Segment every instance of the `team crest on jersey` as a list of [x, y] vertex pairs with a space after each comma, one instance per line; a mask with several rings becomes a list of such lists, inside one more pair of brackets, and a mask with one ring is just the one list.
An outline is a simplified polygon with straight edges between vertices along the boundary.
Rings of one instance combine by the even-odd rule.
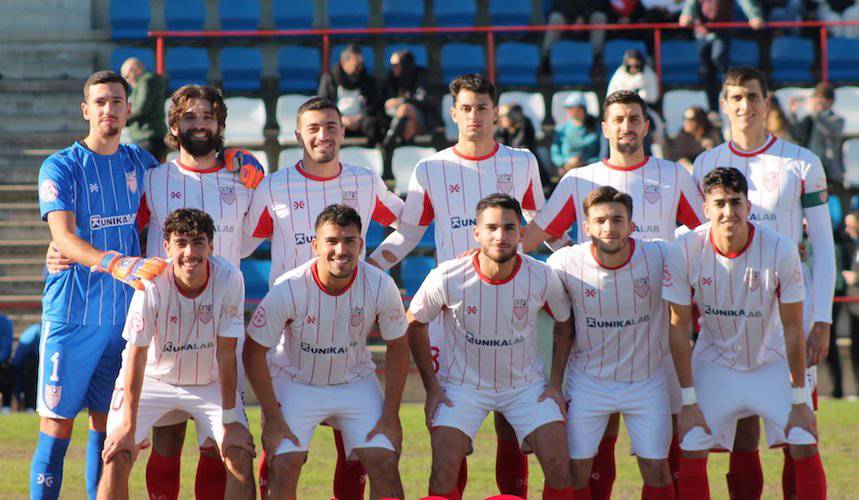
[[44, 395], [44, 401], [47, 407], [52, 410], [57, 407], [61, 399], [62, 391], [62, 386], [52, 385], [45, 384], [43, 393]]
[[659, 201], [660, 195], [660, 189], [659, 185], [651, 184], [646, 184], [644, 187], [644, 197], [647, 202], [653, 204]]
[[58, 196], [58, 189], [56, 184], [53, 180], [49, 179], [44, 179], [41, 183], [39, 187], [39, 195], [40, 199], [44, 202], [52, 202], [56, 200]]
[[663, 267], [663, 275], [662, 279], [664, 288], [665, 287], [670, 287], [672, 284], [672, 277], [667, 265], [666, 265], [664, 266]]
[[364, 311], [362, 307], [352, 307], [350, 314], [350, 325], [353, 327], [357, 327], [363, 323]]
[[650, 293], [650, 289], [649, 278], [645, 277], [642, 278], [634, 279], [633, 285], [635, 294], [640, 298], [644, 298], [646, 296]]
[[358, 199], [358, 191], [342, 191], [342, 200], [343, 204], [347, 205], [353, 208], [357, 207]]
[[130, 172], [125, 172], [126, 184], [128, 189], [133, 193], [137, 192], [138, 185], [137, 181], [136, 172], [132, 171]]
[[763, 178], [762, 182], [765, 188], [769, 191], [773, 191], [777, 189], [779, 185], [779, 173], [776, 171], [765, 171], [763, 174]]
[[140, 312], [136, 311], [130, 315], [128, 319], [128, 323], [129, 327], [132, 332], [139, 333], [144, 330], [144, 320]]
[[744, 279], [745, 284], [746, 284], [751, 292], [755, 292], [759, 289], [761, 284], [760, 275], [759, 271], [749, 268], [747, 268]]
[[236, 195], [235, 188], [231, 186], [223, 186], [219, 187], [220, 197], [222, 201], [229, 205], [233, 205], [236, 200]]
[[523, 320], [526, 316], [528, 312], [528, 304], [526, 299], [514, 299], [513, 304], [513, 312], [515, 317], [519, 320]]
[[213, 314], [213, 307], [212, 303], [207, 305], [200, 305], [197, 312], [198, 317], [203, 324], [208, 324], [212, 320]]
[[513, 180], [511, 174], [497, 174], [497, 187], [499, 191], [506, 194], [510, 194], [513, 188]]
[[252, 325], [257, 328], [261, 328], [267, 324], [267, 318], [265, 308], [259, 305], [254, 313], [251, 320]]

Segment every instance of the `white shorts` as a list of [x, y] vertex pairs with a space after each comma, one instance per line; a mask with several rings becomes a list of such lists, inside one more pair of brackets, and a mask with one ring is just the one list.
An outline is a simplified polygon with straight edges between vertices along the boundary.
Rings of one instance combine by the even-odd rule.
[[556, 402], [550, 397], [538, 403], [539, 396], [545, 391], [545, 384], [541, 382], [520, 388], [498, 392], [483, 391], [449, 384], [445, 389], [446, 396], [453, 404], [453, 408], [442, 404], [438, 407], [432, 421], [432, 427], [446, 426], [460, 430], [472, 440], [490, 411], [500, 412], [514, 429], [519, 443], [524, 452], [528, 452], [524, 443], [525, 438], [536, 429], [550, 422], [563, 422], [563, 416]]
[[376, 425], [382, 414], [384, 401], [381, 386], [377, 378], [373, 375], [355, 382], [325, 386], [315, 386], [279, 377], [273, 379], [275, 392], [285, 420], [291, 431], [299, 440], [300, 446], [296, 447], [290, 440], [284, 439], [279, 445], [275, 454], [307, 451], [316, 427], [324, 421], [329, 423], [342, 432], [346, 454], [349, 460], [356, 461], [358, 456], [352, 452], [357, 448], [382, 448], [395, 451], [393, 444], [383, 435], [377, 435], [367, 442], [366, 436]]
[[[713, 435], [708, 435], [700, 427], [693, 428], [684, 437], [680, 445], [683, 450], [707, 450], [713, 448], [732, 450], [738, 419], [756, 415], [763, 417], [768, 445], [772, 447], [786, 443], [796, 445], [816, 444], [813, 434], [799, 428], [792, 428], [788, 436], [783, 435], [791, 407], [791, 390], [788, 365], [784, 358], [771, 362], [752, 371], [738, 371], [698, 359], [692, 359], [692, 366], [699, 407]], [[811, 408], [811, 394], [807, 389], [807, 403]]]
[[[138, 444], [142, 444], [148, 437], [153, 426], [164, 416], [174, 411], [184, 412], [194, 419], [199, 433], [211, 436], [220, 447], [224, 433], [222, 422], [221, 389], [218, 381], [199, 386], [185, 385], [174, 385], [148, 378], [144, 378], [139, 404], [135, 439]], [[108, 415], [106, 431], [108, 435], [122, 423], [124, 408], [123, 404], [124, 392], [123, 386], [118, 383], [114, 390]], [[247, 428], [248, 424], [241, 400], [237, 400], [237, 406], [242, 409], [239, 422]], [[122, 376], [116, 382], [123, 382]]]
[[667, 457], [672, 435], [671, 417], [664, 373], [659, 371], [649, 379], [633, 382], [621, 382], [596, 378], [577, 370], [569, 370], [566, 376], [564, 394], [569, 403], [566, 423], [569, 455], [571, 459], [588, 459], [595, 456], [610, 416], [614, 413], [621, 413], [631, 440], [633, 453], [645, 459], [663, 459]]
[[667, 388], [670, 412], [675, 415], [679, 413], [682, 406], [682, 400], [681, 389], [672, 356], [669, 351], [665, 356], [662, 367]]

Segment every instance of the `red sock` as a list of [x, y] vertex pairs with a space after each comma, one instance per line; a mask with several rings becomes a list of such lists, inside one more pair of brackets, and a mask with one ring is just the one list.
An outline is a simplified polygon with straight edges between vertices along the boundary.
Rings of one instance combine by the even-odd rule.
[[662, 487], [651, 486], [644, 484], [642, 491], [642, 500], [673, 500], [675, 497], [675, 491], [672, 483]]
[[709, 500], [710, 496], [707, 475], [707, 458], [692, 458], [680, 457], [679, 497], [682, 499]]
[[462, 496], [466, 487], [468, 478], [468, 474], [467, 459], [463, 458], [459, 472], [457, 483], [456, 487], [461, 497]]
[[146, 468], [146, 485], [150, 498], [155, 498], [167, 500], [177, 500], [180, 486], [180, 469], [181, 453], [177, 453], [175, 457], [166, 457], [158, 453], [153, 447], [152, 451], [148, 460]]
[[508, 440], [498, 439], [497, 443], [496, 466], [496, 482], [499, 489], [500, 493], [514, 495], [527, 499], [528, 479], [528, 461], [527, 456], [522, 453], [516, 439]]
[[616, 475], [615, 460], [615, 444], [618, 436], [604, 436], [600, 443], [597, 454], [593, 459], [591, 472], [589, 482], [590, 495], [593, 500], [610, 500], [614, 480]]
[[796, 481], [796, 498], [799, 500], [822, 500], [826, 498], [827, 492], [825, 472], [818, 452], [812, 456], [801, 459], [793, 459]]
[[542, 496], [542, 500], [572, 500], [574, 497], [574, 491], [572, 486], [560, 489], [553, 488], [545, 484], [544, 485]]
[[679, 465], [682, 452], [679, 445], [679, 435], [674, 434], [670, 445], [668, 458], [669, 468], [672, 478], [672, 483], [675, 495], [675, 498], [679, 498], [678, 493]]
[[195, 495], [196, 499], [208, 500], [223, 499], [225, 494], [226, 478], [227, 473], [224, 465], [219, 458], [200, 453], [195, 481]]
[[435, 492], [430, 489], [429, 492], [429, 496], [434, 497], [442, 497], [448, 500], [461, 500], [462, 497], [459, 492], [455, 487], [454, 489], [446, 493], [441, 493]]
[[585, 487], [573, 490], [573, 500], [590, 500], [592, 499], [589, 485]]
[[796, 483], [794, 462], [790, 455], [788, 446], [782, 449], [784, 456], [784, 460], [782, 472], [782, 482], [783, 498], [786, 500], [796, 500]]
[[269, 470], [268, 466], [266, 462], [266, 455], [264, 450], [261, 450], [259, 460], [258, 470], [260, 498], [265, 498], [265, 494], [267, 490], [267, 483], [269, 474]]
[[730, 460], [729, 471], [726, 477], [728, 486], [729, 497], [734, 500], [757, 500], [761, 498], [764, 484], [763, 478], [763, 474], [758, 451], [754, 450], [752, 451], [734, 451], [730, 453]]
[[334, 497], [340, 500], [362, 500], [364, 497], [364, 493], [366, 474], [360, 462], [351, 463], [346, 460], [345, 450], [341, 433], [338, 429], [333, 429], [335, 443], [337, 451], [337, 461], [335, 470], [333, 490]]

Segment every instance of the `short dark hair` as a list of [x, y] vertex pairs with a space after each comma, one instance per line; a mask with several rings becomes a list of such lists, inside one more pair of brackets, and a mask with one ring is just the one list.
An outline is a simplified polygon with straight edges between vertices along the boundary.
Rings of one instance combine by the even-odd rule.
[[201, 210], [192, 208], [181, 208], [172, 212], [166, 217], [163, 228], [163, 233], [165, 241], [169, 241], [171, 234], [182, 234], [190, 236], [205, 234], [211, 243], [214, 238], [214, 223], [212, 218], [205, 212]]
[[296, 123], [300, 122], [300, 118], [305, 112], [314, 111], [320, 111], [328, 109], [334, 110], [338, 114], [338, 119], [342, 118], [341, 113], [335, 102], [327, 98], [318, 96], [314, 96], [307, 100], [298, 108], [296, 116]]
[[757, 68], [750, 66], [744, 65], [729, 68], [725, 73], [723, 78], [722, 87], [723, 93], [727, 86], [732, 86], [743, 85], [747, 82], [757, 80], [759, 83], [763, 97], [767, 97], [768, 93], [768, 85], [765, 76], [762, 71]]
[[123, 87], [127, 101], [131, 91], [129, 84], [121, 75], [109, 70], [102, 70], [94, 73], [88, 78], [84, 84], [83, 89], [84, 101], [88, 100], [89, 94], [89, 88], [94, 85], [102, 84], [117, 83]]
[[333, 204], [328, 206], [317, 216], [315, 224], [315, 230], [318, 230], [324, 223], [331, 223], [341, 227], [356, 226], [361, 233], [362, 225], [361, 217], [355, 209], [349, 206], [342, 204]]
[[644, 119], [649, 120], [646, 103], [637, 92], [626, 90], [619, 90], [612, 93], [607, 96], [603, 106], [603, 121], [606, 117], [608, 108], [612, 105], [617, 103], [630, 105], [633, 104], [638, 104], [641, 108]]
[[589, 211], [592, 206], [603, 203], [618, 203], [623, 205], [627, 210], [629, 219], [632, 220], [633, 210], [633, 201], [630, 195], [619, 191], [611, 186], [602, 186], [591, 191], [584, 199], [582, 204], [585, 217], [587, 217]]
[[[227, 110], [221, 90], [208, 85], [188, 84], [176, 90], [171, 97], [171, 102], [167, 118], [169, 127], [178, 127], [179, 121], [193, 99], [202, 99], [211, 103], [221, 133], [219, 143], [215, 149], [219, 150], [223, 148], [223, 133], [226, 124]], [[179, 149], [179, 143], [178, 136], [174, 136], [172, 132], [168, 129], [164, 142], [173, 149]]]
[[719, 167], [712, 170], [703, 177], [703, 190], [705, 195], [710, 193], [715, 188], [720, 187], [737, 193], [741, 193], [746, 197], [748, 194], [748, 184], [745, 176], [737, 169], [733, 167]]
[[814, 87], [813, 94], [814, 96], [826, 99], [832, 101], [835, 99], [835, 94], [833, 86], [828, 82], [820, 82]]
[[464, 89], [479, 94], [487, 94], [495, 105], [497, 102], [497, 92], [495, 87], [491, 81], [483, 75], [479, 74], [464, 74], [454, 79], [449, 85], [449, 91], [455, 102], [460, 91]]
[[510, 195], [500, 193], [496, 193], [485, 197], [478, 202], [476, 209], [476, 219], [479, 219], [483, 211], [488, 208], [500, 208], [515, 211], [517, 218], [520, 222], [523, 216], [521, 207], [518, 201]]

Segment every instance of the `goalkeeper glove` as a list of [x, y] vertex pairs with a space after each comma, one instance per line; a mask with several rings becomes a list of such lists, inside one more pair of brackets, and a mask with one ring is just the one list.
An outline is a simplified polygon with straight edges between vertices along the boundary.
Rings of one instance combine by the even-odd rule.
[[227, 148], [222, 151], [224, 165], [229, 172], [238, 172], [240, 180], [245, 187], [253, 189], [257, 187], [263, 179], [265, 175], [265, 171], [259, 162], [249, 151], [238, 148]]
[[144, 290], [144, 285], [141, 279], [151, 280], [161, 274], [166, 268], [168, 264], [165, 260], [157, 257], [145, 258], [124, 256], [115, 251], [109, 251], [104, 253], [100, 264], [92, 267], [93, 271], [109, 273], [116, 279], [138, 290]]

